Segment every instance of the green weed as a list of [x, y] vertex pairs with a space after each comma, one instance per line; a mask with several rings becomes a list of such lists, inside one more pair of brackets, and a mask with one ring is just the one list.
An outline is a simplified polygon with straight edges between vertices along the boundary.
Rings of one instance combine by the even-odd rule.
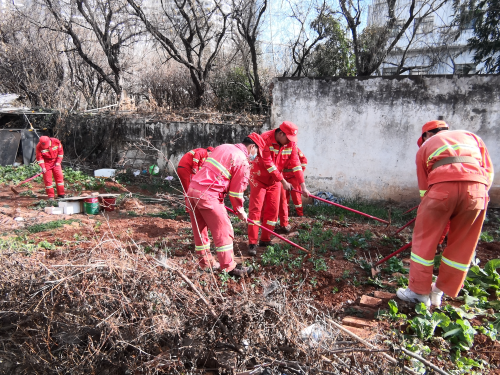
[[48, 231], [59, 228], [66, 224], [71, 224], [72, 222], [76, 222], [79, 220], [71, 219], [69, 220], [58, 220], [45, 223], [32, 225], [25, 228], [28, 232], [33, 233]]
[[290, 245], [283, 245], [275, 244], [267, 247], [266, 251], [262, 254], [261, 261], [264, 266], [269, 265], [277, 265], [284, 264], [292, 257], [289, 253]]
[[493, 242], [495, 238], [486, 231], [484, 232], [482, 232], [480, 236], [480, 240], [484, 242]]
[[323, 271], [327, 271], [328, 269], [328, 267], [324, 259], [322, 258], [312, 258], [308, 261], [311, 261], [314, 265], [314, 270], [317, 272]]
[[408, 271], [404, 266], [403, 262], [399, 259], [396, 257], [392, 257], [394, 258], [390, 258], [387, 262], [387, 265], [383, 270], [391, 274], [396, 273], [400, 273], [404, 274], [408, 273]]

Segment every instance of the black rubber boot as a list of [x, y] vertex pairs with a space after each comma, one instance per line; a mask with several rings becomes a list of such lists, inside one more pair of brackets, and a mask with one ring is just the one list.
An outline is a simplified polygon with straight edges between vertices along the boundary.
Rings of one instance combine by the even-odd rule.
[[257, 249], [257, 245], [255, 244], [249, 244], [248, 249], [248, 254], [252, 256], [254, 256], [257, 254], [256, 247]]
[[228, 273], [229, 275], [239, 277], [250, 274], [253, 270], [253, 268], [251, 267], [247, 267], [239, 265], [237, 265], [236, 268], [229, 272]]

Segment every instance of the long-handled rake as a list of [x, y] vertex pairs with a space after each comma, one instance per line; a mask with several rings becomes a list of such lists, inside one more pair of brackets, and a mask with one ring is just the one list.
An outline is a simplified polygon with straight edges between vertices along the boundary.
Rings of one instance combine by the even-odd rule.
[[[353, 212], [358, 214], [378, 221], [387, 224], [387, 228], [391, 223], [391, 221], [384, 220], [373, 216], [353, 209], [333, 202], [323, 199], [314, 195], [310, 194], [310, 197], [328, 204]], [[302, 194], [302, 192], [298, 190], [294, 189], [290, 189], [296, 192]]]
[[385, 262], [396, 255], [404, 251], [412, 246], [412, 242], [409, 242], [409, 243], [405, 245], [396, 251], [387, 256], [376, 263], [372, 266], [371, 271], [372, 277], [375, 277], [380, 271], [378, 268], [379, 265]]
[[[250, 219], [247, 219], [249, 223], [251, 223], [270, 233], [275, 236], [289, 244], [307, 253], [307, 256], [303, 259], [305, 260], [311, 257], [311, 252], [306, 249], [295, 243], [278, 234], [263, 226]], [[226, 206], [225, 206], [227, 210], [233, 213], [234, 214], [236, 214], [236, 212], [230, 208]]]
[[[25, 183], [26, 183], [32, 180], [37, 178], [38, 177], [44, 173], [42, 172], [39, 173], [29, 178], [14, 186], [11, 186], [10, 189], [17, 195], [21, 194], [15, 189], [17, 188]], [[47, 171], [48, 171], [54, 168], [49, 168], [51, 169], [47, 169]]]

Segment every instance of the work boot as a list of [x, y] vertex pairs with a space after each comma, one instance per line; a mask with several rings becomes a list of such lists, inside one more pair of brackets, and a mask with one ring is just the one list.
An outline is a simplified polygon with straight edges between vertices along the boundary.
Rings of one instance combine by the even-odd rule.
[[254, 256], [257, 254], [257, 249], [256, 251], [257, 245], [255, 244], [249, 244], [248, 249], [248, 253], [249, 255]]
[[426, 295], [418, 294], [412, 291], [408, 288], [405, 289], [401, 288], [397, 290], [397, 297], [403, 301], [415, 303], [422, 302], [427, 306], [425, 307], [429, 307], [431, 304], [430, 298], [428, 294]]
[[253, 268], [251, 267], [246, 267], [241, 265], [237, 265], [233, 270], [228, 272], [229, 275], [231, 276], [240, 277], [250, 274], [253, 270]]
[[270, 241], [259, 241], [259, 247], [264, 247], [271, 246], [272, 244], [272, 242]]
[[286, 225], [288, 226], [279, 226], [277, 230], [275, 231], [279, 233], [283, 233], [287, 234], [290, 233], [291, 229], [291, 225]]
[[65, 195], [58, 195], [58, 199], [64, 199], [65, 197]]
[[433, 306], [440, 307], [441, 305], [443, 294], [443, 292], [435, 286], [435, 283], [433, 283], [432, 286], [430, 296], [431, 303]]

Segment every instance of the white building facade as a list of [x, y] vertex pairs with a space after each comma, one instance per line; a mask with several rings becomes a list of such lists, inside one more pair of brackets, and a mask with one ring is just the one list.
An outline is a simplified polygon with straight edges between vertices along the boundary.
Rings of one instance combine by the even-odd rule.
[[[415, 18], [385, 60], [378, 71], [378, 75], [391, 75], [398, 74], [415, 75], [438, 74], [473, 74], [481, 70], [482, 64], [478, 65], [474, 63], [474, 52], [469, 50], [467, 43], [468, 39], [472, 37], [472, 23], [466, 25], [460, 30], [454, 24], [454, 13], [453, 2], [415, 1]], [[388, 19], [387, 0], [373, 0], [368, 13], [368, 26], [379, 27], [385, 26]], [[390, 32], [390, 44], [408, 19], [411, 0], [397, 0], [395, 15], [399, 15], [396, 25]]]

